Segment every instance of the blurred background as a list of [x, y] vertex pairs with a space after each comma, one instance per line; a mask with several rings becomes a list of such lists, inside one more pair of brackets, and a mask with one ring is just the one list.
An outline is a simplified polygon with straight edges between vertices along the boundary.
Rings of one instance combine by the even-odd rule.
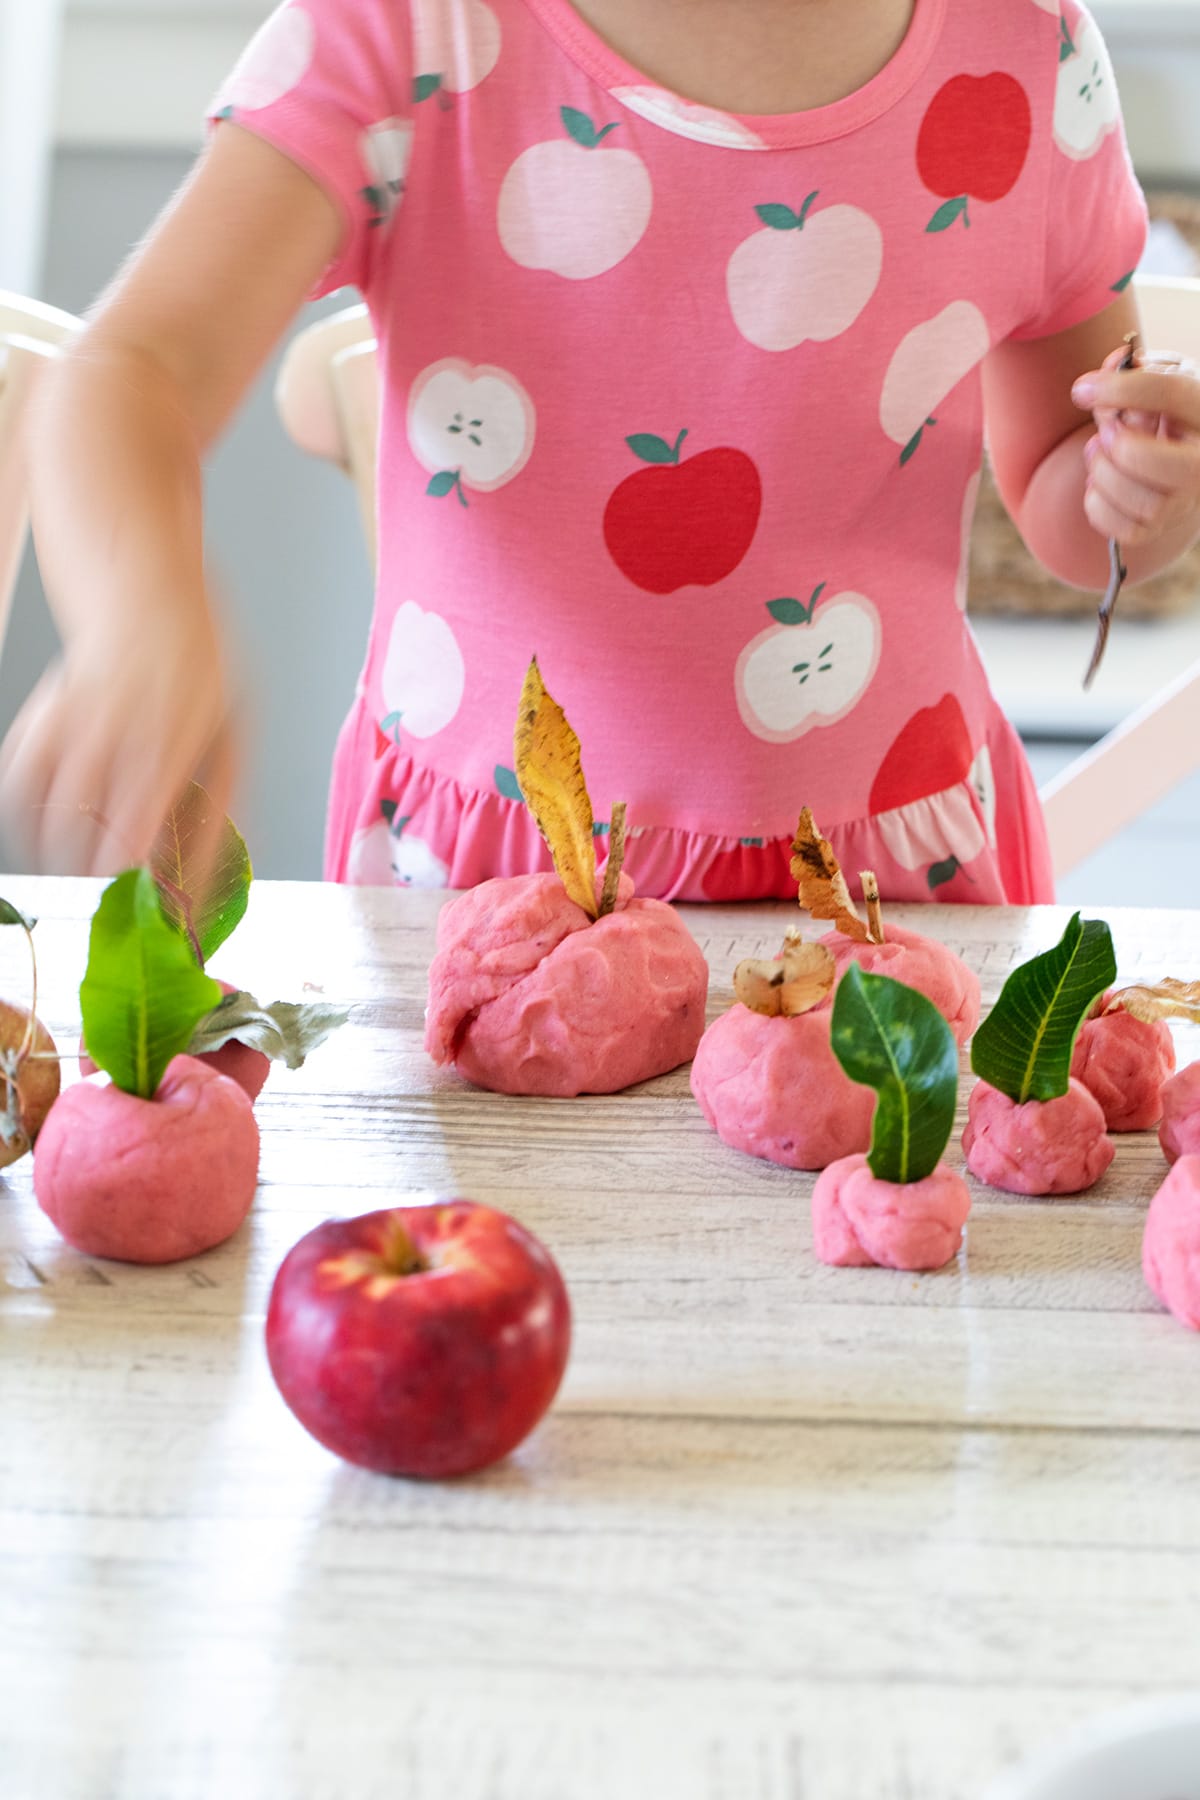
[[[28, 292], [75, 313], [86, 309], [185, 175], [200, 143], [205, 104], [271, 7], [269, 0], [0, 0], [0, 287]], [[359, 670], [370, 612], [370, 576], [351, 484], [290, 448], [273, 413], [273, 364], [211, 464], [208, 482], [209, 551], [251, 675], [255, 740], [237, 815], [262, 876], [312, 878], [320, 874], [324, 797], [333, 742]], [[1040, 578], [985, 489], [978, 523], [969, 609], [1000, 696], [1025, 737], [1042, 781], [1200, 654], [1200, 556], [1155, 587], [1128, 596], [1117, 638], [1090, 696], [1079, 689], [1092, 634], [1094, 603]], [[1093, 0], [1116, 66], [1134, 159], [1157, 216], [1147, 266], [1161, 273], [1200, 273], [1200, 0]], [[1194, 904], [1200, 869], [1200, 777], [1185, 784], [1061, 886], [1061, 898], [1074, 904]], [[0, 731], [7, 726], [54, 645], [31, 555], [23, 570], [0, 673]]]

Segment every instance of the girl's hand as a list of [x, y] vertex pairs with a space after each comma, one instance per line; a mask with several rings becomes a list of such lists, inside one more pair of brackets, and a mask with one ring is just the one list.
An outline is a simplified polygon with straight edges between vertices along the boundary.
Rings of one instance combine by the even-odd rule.
[[1127, 546], [1150, 543], [1193, 522], [1200, 529], [1200, 380], [1192, 366], [1150, 358], [1138, 367], [1120, 370], [1124, 350], [1112, 352], [1100, 369], [1082, 376], [1071, 391], [1076, 406], [1094, 412], [1097, 430], [1083, 445], [1088, 477], [1084, 503], [1087, 519], [1099, 534]]

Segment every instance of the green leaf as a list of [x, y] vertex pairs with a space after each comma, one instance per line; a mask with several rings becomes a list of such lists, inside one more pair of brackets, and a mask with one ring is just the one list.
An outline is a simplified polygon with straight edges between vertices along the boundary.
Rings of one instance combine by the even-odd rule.
[[1075, 53], [1075, 46], [1065, 17], [1060, 17], [1060, 33], [1059, 60], [1061, 64]]
[[758, 216], [769, 228], [781, 231], [799, 229], [802, 223], [801, 217], [791, 208], [783, 204], [769, 203], [754, 208]]
[[806, 622], [809, 617], [809, 608], [794, 597], [783, 597], [767, 603], [767, 610], [778, 623], [785, 625], [796, 625]]
[[849, 1078], [875, 1089], [878, 1095], [868, 1161], [876, 1178], [899, 1184], [916, 1182], [931, 1174], [943, 1153], [954, 1124], [958, 1085], [958, 1051], [950, 1025], [927, 997], [889, 977], [865, 973], [852, 960], [837, 985], [831, 1024], [832, 1047]]
[[679, 435], [674, 446], [655, 434], [635, 434], [626, 438], [627, 446], [642, 460], [651, 464], [678, 464], [682, 442], [688, 433], [686, 427]]
[[31, 932], [36, 924], [36, 919], [24, 914], [10, 902], [0, 898], [0, 925], [18, 925]]
[[459, 483], [459, 472], [452, 470], [447, 470], [436, 473], [427, 485], [426, 494], [433, 497], [445, 497], [457, 488]]
[[1133, 278], [1137, 270], [1130, 270], [1111, 285], [1110, 291], [1116, 294], [1122, 293], [1127, 289]]
[[494, 770], [494, 779], [497, 790], [504, 797], [523, 803], [525, 798], [514, 770], [498, 763]]
[[438, 92], [442, 84], [442, 77], [440, 73], [420, 75], [413, 80], [413, 103], [420, 104]]
[[961, 866], [957, 857], [952, 855], [944, 861], [932, 864], [929, 869], [927, 878], [929, 887], [931, 891], [951, 881], [960, 870]]
[[572, 107], [562, 106], [559, 112], [564, 126], [571, 138], [585, 148], [592, 149], [598, 146], [609, 133], [617, 128], [617, 123], [612, 123], [598, 130], [592, 120], [586, 113]]
[[925, 429], [924, 425], [921, 425], [903, 448], [899, 459], [901, 467], [905, 466], [919, 448]]
[[992, 1011], [974, 1035], [970, 1064], [977, 1075], [1018, 1103], [1050, 1099], [1066, 1093], [1074, 1041], [1093, 999], [1116, 979], [1116, 962], [1109, 926], [1101, 920], [1083, 921], [1075, 912], [1057, 946], [1019, 966], [1010, 974]]
[[925, 228], [926, 233], [939, 233], [945, 231], [961, 217], [969, 226], [969, 218], [967, 214], [968, 198], [965, 194], [949, 199], [938, 207]]
[[246, 912], [253, 871], [245, 842], [228, 816], [214, 829], [215, 808], [208, 794], [197, 783], [191, 783], [161, 829], [150, 853], [150, 869], [159, 886], [164, 916], [197, 948], [202, 966], [231, 934]]
[[303, 1066], [306, 1056], [349, 1019], [349, 1010], [324, 1003], [304, 1003], [276, 1002], [264, 1007], [248, 992], [237, 992], [223, 996], [216, 1007], [197, 1023], [187, 1048], [191, 1055], [209, 1054], [235, 1039], [294, 1070]]
[[91, 926], [88, 962], [80, 993], [85, 1048], [92, 1059], [123, 1090], [147, 1099], [154, 1095], [168, 1063], [188, 1045], [197, 1022], [219, 1002], [220, 986], [200, 970], [187, 941], [163, 914], [159, 888], [148, 868], [137, 868], [120, 876], [104, 890]]

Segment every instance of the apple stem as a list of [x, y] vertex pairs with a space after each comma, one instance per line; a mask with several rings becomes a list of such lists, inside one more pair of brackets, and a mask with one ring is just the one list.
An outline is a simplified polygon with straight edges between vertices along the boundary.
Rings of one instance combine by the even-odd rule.
[[416, 1248], [403, 1224], [396, 1215], [389, 1224], [387, 1241], [382, 1258], [389, 1274], [402, 1277], [428, 1271], [429, 1265]]
[[797, 218], [797, 229], [803, 230], [808, 213], [813, 203], [818, 196], [819, 190], [815, 190], [806, 197]]
[[681, 446], [688, 434], [688, 428], [683, 428], [679, 434], [672, 449], [671, 462], [677, 465], [680, 459]]
[[868, 925], [871, 941], [877, 944], [885, 943], [885, 935], [877, 877], [874, 871], [867, 870], [859, 873], [868, 916]]

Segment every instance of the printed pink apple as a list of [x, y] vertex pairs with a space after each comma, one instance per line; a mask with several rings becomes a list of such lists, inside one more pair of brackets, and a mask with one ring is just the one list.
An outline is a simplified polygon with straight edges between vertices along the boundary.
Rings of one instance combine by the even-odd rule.
[[465, 489], [491, 493], [512, 480], [523, 470], [533, 450], [537, 415], [532, 400], [516, 378], [506, 371], [489, 365], [471, 366], [459, 358], [447, 358], [425, 368], [410, 389], [407, 426], [410, 447], [418, 462], [433, 475], [426, 492], [439, 499], [453, 493], [464, 508], [468, 505]]
[[499, 60], [502, 40], [501, 28], [495, 12], [481, 0], [412, 0], [413, 66], [416, 72], [413, 84], [413, 99], [418, 104], [439, 93], [460, 94], [479, 86], [491, 73]]
[[611, 96], [651, 122], [686, 138], [727, 148], [762, 150], [768, 147], [760, 136], [742, 121], [718, 110], [689, 101], [667, 90], [651, 85], [617, 87], [610, 90]]
[[851, 711], [869, 686], [879, 663], [881, 631], [877, 610], [865, 596], [848, 590], [822, 601], [826, 583], [818, 585], [807, 604], [789, 596], [768, 603], [767, 610], [776, 623], [755, 637], [742, 651], [735, 672], [736, 698], [743, 722], [754, 735], [768, 742], [790, 742], [814, 727], [835, 723]]
[[390, 221], [403, 193], [411, 155], [414, 126], [408, 120], [390, 119], [372, 125], [360, 140], [360, 154], [370, 179], [362, 193], [371, 211], [371, 226], [385, 225]]
[[351, 885], [382, 886], [395, 885], [439, 889], [448, 886], [449, 876], [447, 868], [424, 840], [408, 832], [410, 816], [399, 816], [395, 800], [383, 799], [380, 803], [382, 818], [356, 835], [348, 857], [347, 880]]
[[626, 439], [629, 449], [649, 466], [624, 479], [611, 495], [602, 520], [605, 543], [617, 567], [632, 583], [650, 593], [667, 594], [687, 585], [711, 586], [727, 577], [742, 562], [755, 536], [762, 505], [761, 481], [755, 464], [743, 451], [721, 446], [681, 461], [681, 449], [688, 432], [684, 428], [672, 444], [654, 434], [636, 434]]
[[380, 726], [398, 742], [401, 727], [409, 735], [423, 740], [443, 730], [457, 715], [465, 689], [465, 666], [460, 648], [448, 623], [438, 614], [423, 611], [414, 601], [402, 603], [393, 620], [382, 676], [382, 692], [388, 711]]
[[1062, 17], [1059, 67], [1054, 110], [1053, 135], [1058, 148], [1072, 160], [1086, 160], [1096, 153], [1107, 134], [1118, 126], [1120, 114], [1117, 86], [1104, 41], [1090, 17], [1080, 13], [1072, 26]]
[[891, 745], [877, 772], [868, 804], [889, 853], [904, 868], [913, 871], [927, 866], [931, 891], [949, 882], [983, 850], [987, 839], [974, 782], [976, 759], [960, 704], [955, 696], [947, 694], [934, 706], [922, 708], [912, 715]]
[[842, 334], [856, 321], [876, 290], [882, 266], [883, 238], [876, 221], [859, 208], [838, 203], [813, 213], [816, 191], [809, 194], [798, 212], [784, 204], [765, 204], [755, 208], [764, 227], [742, 242], [732, 253], [726, 272], [727, 295], [737, 329], [751, 343], [767, 351], [788, 351], [809, 340], [823, 343]]
[[986, 355], [990, 347], [987, 323], [979, 309], [968, 300], [951, 302], [937, 315], [913, 328], [901, 341], [889, 364], [881, 394], [880, 419], [885, 434], [901, 448], [900, 463], [905, 465], [919, 448], [926, 427], [936, 425], [935, 410], [957, 385]]
[[316, 43], [315, 25], [311, 17], [301, 6], [292, 5], [275, 11], [250, 42], [221, 90], [219, 107], [226, 112], [233, 109], [256, 111], [275, 104], [298, 86], [311, 65]]
[[1031, 105], [1024, 89], [1011, 74], [996, 72], [980, 77], [962, 74], [947, 81], [933, 97], [922, 121], [917, 142], [917, 165], [922, 183], [936, 195], [947, 196], [928, 222], [926, 232], [943, 232], [961, 218], [964, 227], [970, 227], [969, 198], [993, 203], [1011, 192], [1026, 162], [1032, 133]]
[[598, 277], [624, 260], [640, 241], [648, 225], [652, 208], [652, 185], [646, 166], [635, 152], [612, 146], [607, 140], [619, 121], [598, 128], [588, 115], [566, 106], [559, 109], [567, 137], [533, 145], [519, 156], [503, 178], [498, 205], [498, 235], [507, 254], [521, 267], [548, 271], [572, 281]]

